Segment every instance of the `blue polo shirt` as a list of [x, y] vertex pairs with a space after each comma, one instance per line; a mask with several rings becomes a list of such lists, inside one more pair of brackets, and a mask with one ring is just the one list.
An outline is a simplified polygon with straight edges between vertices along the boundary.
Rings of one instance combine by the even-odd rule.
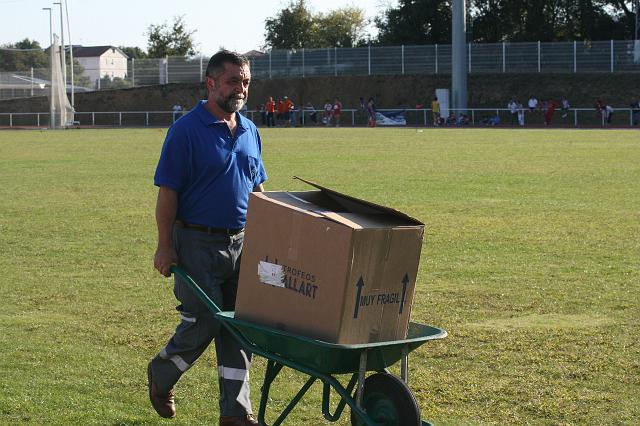
[[168, 187], [178, 192], [178, 203], [177, 218], [187, 223], [223, 228], [240, 228], [245, 226], [249, 193], [258, 185], [268, 179], [261, 158], [261, 140], [255, 125], [248, 119], [236, 113], [237, 126], [235, 136], [232, 135], [226, 123], [217, 119], [204, 106], [207, 101], [200, 101], [193, 109], [170, 127], [164, 142], [154, 179], [154, 185]]

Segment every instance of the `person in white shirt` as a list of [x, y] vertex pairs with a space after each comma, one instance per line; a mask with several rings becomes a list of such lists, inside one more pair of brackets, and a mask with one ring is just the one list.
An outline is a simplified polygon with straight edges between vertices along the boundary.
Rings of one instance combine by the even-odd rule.
[[511, 99], [507, 105], [507, 107], [510, 113], [511, 123], [512, 124], [516, 124], [517, 121], [518, 105], [514, 98], [511, 98]]
[[172, 107], [173, 115], [173, 120], [174, 124], [175, 122], [182, 114], [183, 109], [181, 105], [178, 103], [177, 103]]

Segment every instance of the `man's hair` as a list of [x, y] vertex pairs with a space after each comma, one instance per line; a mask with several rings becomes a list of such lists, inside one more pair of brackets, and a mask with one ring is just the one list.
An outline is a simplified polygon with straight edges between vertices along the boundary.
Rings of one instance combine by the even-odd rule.
[[238, 53], [226, 50], [221, 50], [213, 55], [209, 60], [206, 71], [206, 76], [214, 78], [218, 77], [224, 70], [225, 64], [228, 63], [239, 66], [249, 66], [249, 59], [246, 57]]

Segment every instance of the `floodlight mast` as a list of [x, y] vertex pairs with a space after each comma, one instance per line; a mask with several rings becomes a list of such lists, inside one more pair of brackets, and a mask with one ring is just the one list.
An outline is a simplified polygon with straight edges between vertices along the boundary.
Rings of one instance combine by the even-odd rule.
[[60, 21], [61, 29], [60, 27], [61, 41], [61, 52], [60, 52], [62, 67], [62, 77], [64, 88], [64, 92], [66, 96], [67, 81], [66, 76], [66, 57], [65, 50], [64, 27], [63, 14], [62, 5], [63, 7], [62, 0], [59, 2], [54, 2], [53, 5], [59, 5], [60, 13]]
[[73, 45], [71, 37], [68, 10], [68, 2], [65, 1], [65, 12], [67, 24], [68, 41], [70, 48], [69, 52], [70, 54], [70, 72], [71, 94], [71, 107], [75, 112], [74, 88], [74, 70], [73, 49]]
[[50, 46], [54, 45], [53, 44], [53, 35], [52, 28], [53, 24], [52, 17], [52, 9], [50, 8], [42, 8], [42, 10], [47, 10], [49, 11], [50, 29]]
[[467, 113], [467, 74], [466, 35], [466, 9], [465, 0], [453, 0], [452, 7], [452, 105], [454, 110], [458, 113]]

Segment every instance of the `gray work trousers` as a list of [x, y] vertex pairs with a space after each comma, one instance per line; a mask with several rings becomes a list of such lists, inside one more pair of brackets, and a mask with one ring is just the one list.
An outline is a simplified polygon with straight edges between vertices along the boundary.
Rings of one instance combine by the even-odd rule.
[[[215, 344], [220, 392], [220, 416], [241, 416], [252, 413], [250, 397], [249, 372], [251, 361], [251, 353], [246, 353], [224, 327], [215, 319], [214, 315], [192, 292], [183, 281], [174, 275], [174, 295], [181, 303], [177, 308], [180, 314], [181, 321], [167, 344], [152, 361], [152, 374], [161, 392], [170, 390], [183, 373], [189, 369], [215, 338]], [[208, 234], [202, 231], [174, 226], [173, 240], [179, 259], [179, 264], [223, 311], [234, 310], [244, 233], [231, 236], [220, 234]]]

